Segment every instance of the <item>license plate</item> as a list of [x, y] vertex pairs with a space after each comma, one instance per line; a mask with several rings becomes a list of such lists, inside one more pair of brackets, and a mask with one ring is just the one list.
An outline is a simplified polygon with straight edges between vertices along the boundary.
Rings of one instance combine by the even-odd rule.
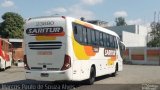
[[52, 55], [52, 51], [38, 51], [37, 54], [40, 55]]
[[47, 73], [41, 73], [41, 77], [48, 77], [50, 75]]

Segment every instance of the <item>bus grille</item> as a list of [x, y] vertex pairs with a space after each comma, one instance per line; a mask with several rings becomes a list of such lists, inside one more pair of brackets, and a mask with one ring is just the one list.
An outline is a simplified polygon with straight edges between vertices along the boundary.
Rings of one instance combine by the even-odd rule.
[[60, 49], [62, 45], [62, 42], [29, 42], [28, 44], [30, 49], [39, 50], [53, 49]]
[[[41, 67], [31, 67], [31, 70], [40, 70], [40, 71], [44, 69]], [[60, 70], [60, 68], [47, 68], [48, 71], [55, 71]]]

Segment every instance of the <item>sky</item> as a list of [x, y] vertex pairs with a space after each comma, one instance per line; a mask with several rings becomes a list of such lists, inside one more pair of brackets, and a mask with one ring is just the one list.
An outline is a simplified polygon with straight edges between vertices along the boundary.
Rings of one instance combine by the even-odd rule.
[[[15, 12], [19, 14], [24, 18], [26, 19], [31, 17], [44, 16], [59, 14], [60, 15], [65, 15], [77, 18], [83, 17], [87, 20], [102, 20], [110, 23], [108, 24], [111, 25], [115, 25], [115, 18], [120, 16], [124, 17], [127, 23], [127, 24], [131, 25], [134, 24], [143, 25], [147, 25], [151, 22], [154, 21], [154, 13], [156, 12], [155, 17], [157, 21], [158, 19], [158, 18], [160, 10], [160, 0], [0, 0], [0, 17], [6, 12]], [[1, 22], [4, 20], [0, 19], [0, 23]]]

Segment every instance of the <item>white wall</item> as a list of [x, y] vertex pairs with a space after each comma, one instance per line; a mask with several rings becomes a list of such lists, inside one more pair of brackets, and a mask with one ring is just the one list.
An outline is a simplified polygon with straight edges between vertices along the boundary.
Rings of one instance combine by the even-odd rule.
[[148, 32], [148, 28], [143, 26], [137, 25], [136, 26], [136, 33], [142, 35], [146, 36]]
[[126, 45], [126, 47], [145, 47], [147, 45], [147, 41], [149, 40], [147, 37], [148, 33], [150, 30], [149, 28], [144, 26], [138, 25], [129, 25], [125, 26], [119, 26], [107, 27], [110, 29], [114, 31], [120, 36], [122, 36], [122, 40]]
[[146, 45], [146, 36], [137, 34], [124, 31], [122, 33], [122, 39], [124, 43], [126, 46], [127, 47], [145, 47]]

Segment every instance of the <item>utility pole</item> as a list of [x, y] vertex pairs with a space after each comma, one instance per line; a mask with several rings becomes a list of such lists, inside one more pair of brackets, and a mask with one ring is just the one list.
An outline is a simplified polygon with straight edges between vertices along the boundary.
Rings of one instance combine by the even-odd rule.
[[160, 46], [158, 50], [159, 62], [159, 67], [160, 65]]
[[154, 24], [156, 21], [156, 10], [154, 13]]
[[160, 16], [159, 18], [160, 14], [160, 10], [158, 13], [158, 24], [159, 22]]

